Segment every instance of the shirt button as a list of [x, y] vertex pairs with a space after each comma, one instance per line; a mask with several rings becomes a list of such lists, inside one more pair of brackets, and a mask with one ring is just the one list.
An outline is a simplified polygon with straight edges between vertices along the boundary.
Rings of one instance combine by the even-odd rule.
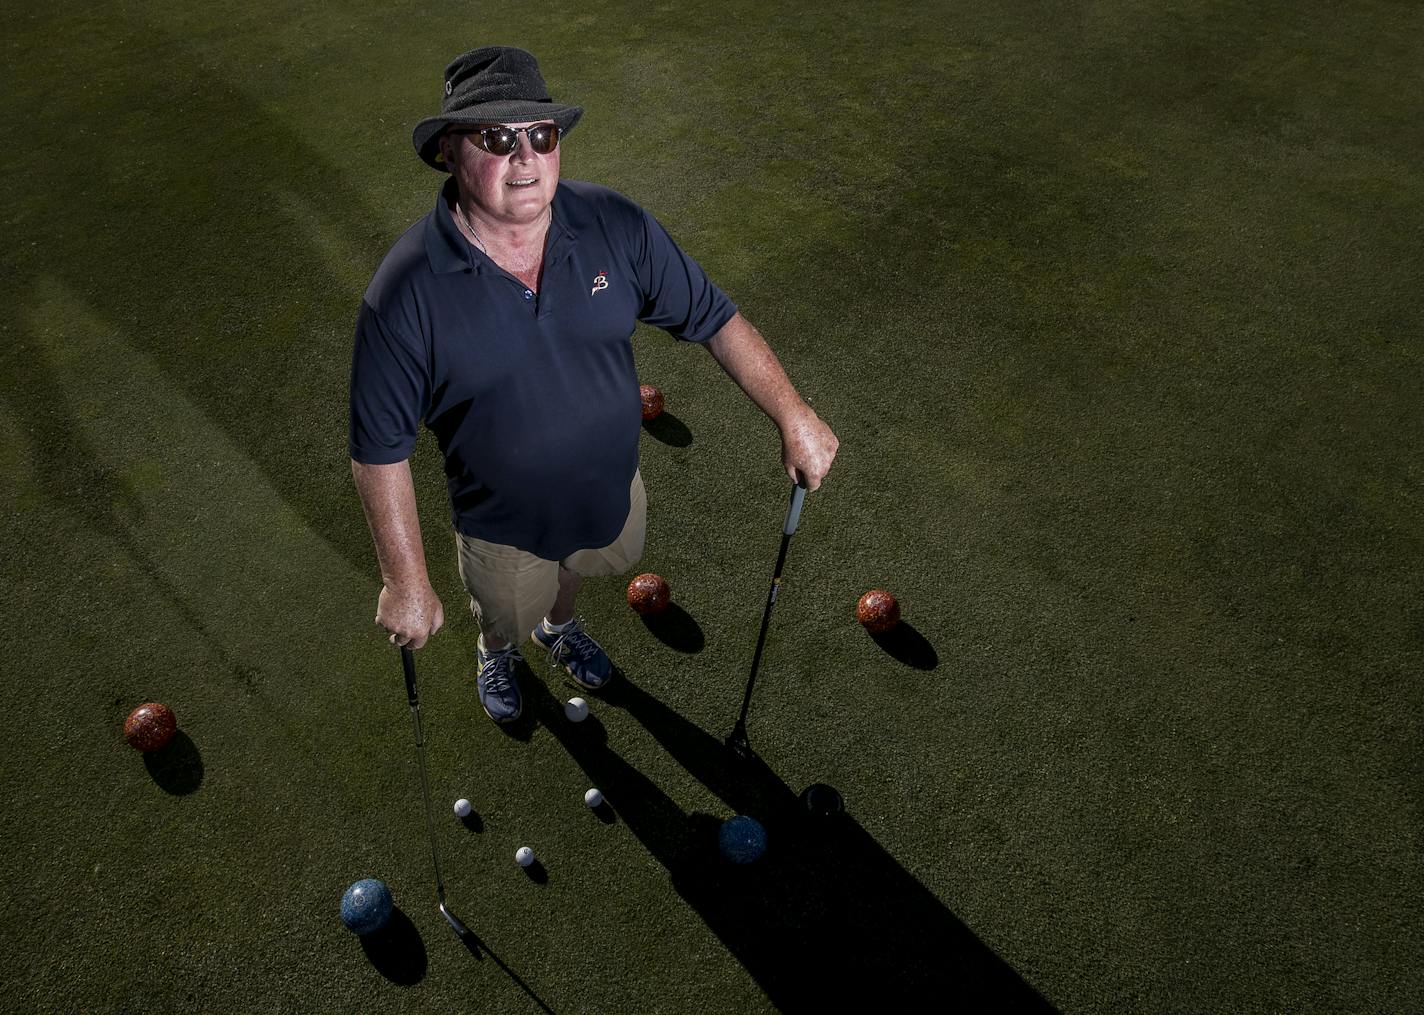
[[534, 297], [534, 293], [530, 290], [526, 289], [524, 293], [524, 297], [526, 300], [530, 300]]

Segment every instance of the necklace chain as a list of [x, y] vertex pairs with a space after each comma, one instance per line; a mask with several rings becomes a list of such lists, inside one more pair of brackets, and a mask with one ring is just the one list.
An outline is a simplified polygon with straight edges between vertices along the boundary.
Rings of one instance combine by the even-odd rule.
[[461, 220], [470, 232], [481, 249], [488, 254], [488, 250], [479, 235], [470, 222], [463, 208], [457, 200], [456, 205], [457, 211], [459, 211]]
[[[469, 220], [463, 207], [457, 199], [456, 204], [456, 209], [462, 222], [474, 238], [479, 247], [488, 255], [492, 257], [487, 247]], [[552, 219], [552, 210], [551, 207], [546, 210], [547, 226]]]

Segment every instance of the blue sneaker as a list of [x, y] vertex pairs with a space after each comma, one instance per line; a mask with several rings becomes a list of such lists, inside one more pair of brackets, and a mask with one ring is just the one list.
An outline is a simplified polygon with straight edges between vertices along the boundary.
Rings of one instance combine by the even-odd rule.
[[534, 641], [548, 650], [550, 667], [562, 665], [580, 686], [593, 691], [601, 689], [611, 679], [613, 672], [611, 661], [600, 645], [584, 631], [582, 618], [575, 618], [563, 632], [547, 631], [543, 622], [536, 626], [531, 636]]
[[503, 724], [517, 720], [522, 713], [522, 700], [514, 675], [515, 664], [522, 659], [517, 648], [513, 646], [502, 650], [486, 652], [481, 641], [477, 646], [477, 657], [478, 671], [476, 681], [479, 700], [484, 710], [494, 722]]

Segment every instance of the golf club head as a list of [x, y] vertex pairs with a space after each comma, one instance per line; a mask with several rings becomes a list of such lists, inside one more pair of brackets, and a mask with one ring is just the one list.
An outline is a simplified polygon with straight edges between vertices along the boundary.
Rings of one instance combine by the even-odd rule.
[[465, 938], [469, 932], [462, 922], [448, 909], [444, 902], [439, 903], [439, 910], [460, 938]]
[[738, 728], [726, 738], [725, 745], [738, 760], [746, 761], [755, 756], [744, 730]]

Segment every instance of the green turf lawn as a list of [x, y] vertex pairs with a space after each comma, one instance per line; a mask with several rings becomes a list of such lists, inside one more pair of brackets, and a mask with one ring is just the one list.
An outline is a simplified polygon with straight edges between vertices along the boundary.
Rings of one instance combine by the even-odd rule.
[[[750, 1011], [804, 1008], [819, 983], [847, 997], [874, 978], [890, 1011], [917, 984], [988, 1007], [1045, 1004], [1070, 1012], [1410, 1011], [1424, 1008], [1421, 838], [1421, 264], [1424, 49], [1417, 6], [1399, 3], [870, 3], [851, 9], [732, 0], [723, 4], [327, 5], [35, 4], [7, 16], [4, 46], [0, 498], [6, 529], [3, 916], [7, 1011]], [[841, 455], [794, 538], [750, 724], [764, 767], [732, 774], [715, 749], [739, 706], [788, 492], [774, 430], [703, 352], [639, 328], [639, 373], [664, 389], [677, 425], [642, 438], [651, 509], [645, 567], [668, 577], [687, 629], [669, 646], [625, 608], [619, 579], [590, 582], [579, 607], [627, 676], [582, 728], [559, 717], [568, 687], [537, 665], [523, 676], [534, 721], [507, 737], [481, 714], [470, 680], [475, 628], [459, 585], [436, 446], [424, 436], [414, 459], [428, 561], [449, 623], [418, 656], [431, 778], [452, 906], [481, 937], [474, 955], [438, 919], [398, 657], [372, 625], [379, 574], [346, 459], [346, 385], [356, 301], [388, 244], [431, 206], [439, 179], [411, 153], [410, 126], [436, 110], [444, 62], [490, 41], [535, 49], [555, 95], [588, 110], [564, 147], [563, 175], [608, 183], [651, 209], [765, 333], [803, 394], [840, 435]], [[366, 950], [337, 920], [343, 887], [365, 875], [387, 880], [407, 921], [391, 946]], [[739, 809], [768, 815], [773, 850], [741, 876], [704, 855], [709, 828]], [[177, 755], [147, 766], [119, 735], [127, 711], [155, 698], [173, 705], [185, 735]], [[855, 598], [875, 585], [895, 590], [921, 647], [887, 652], [852, 621]], [[840, 788], [851, 820], [818, 836], [786, 822], [795, 792], [817, 780]], [[548, 879], [529, 880], [511, 860], [525, 842], [539, 851]], [[596, 783], [617, 816], [604, 824], [580, 800]], [[449, 816], [460, 795], [474, 801], [478, 831]]]

